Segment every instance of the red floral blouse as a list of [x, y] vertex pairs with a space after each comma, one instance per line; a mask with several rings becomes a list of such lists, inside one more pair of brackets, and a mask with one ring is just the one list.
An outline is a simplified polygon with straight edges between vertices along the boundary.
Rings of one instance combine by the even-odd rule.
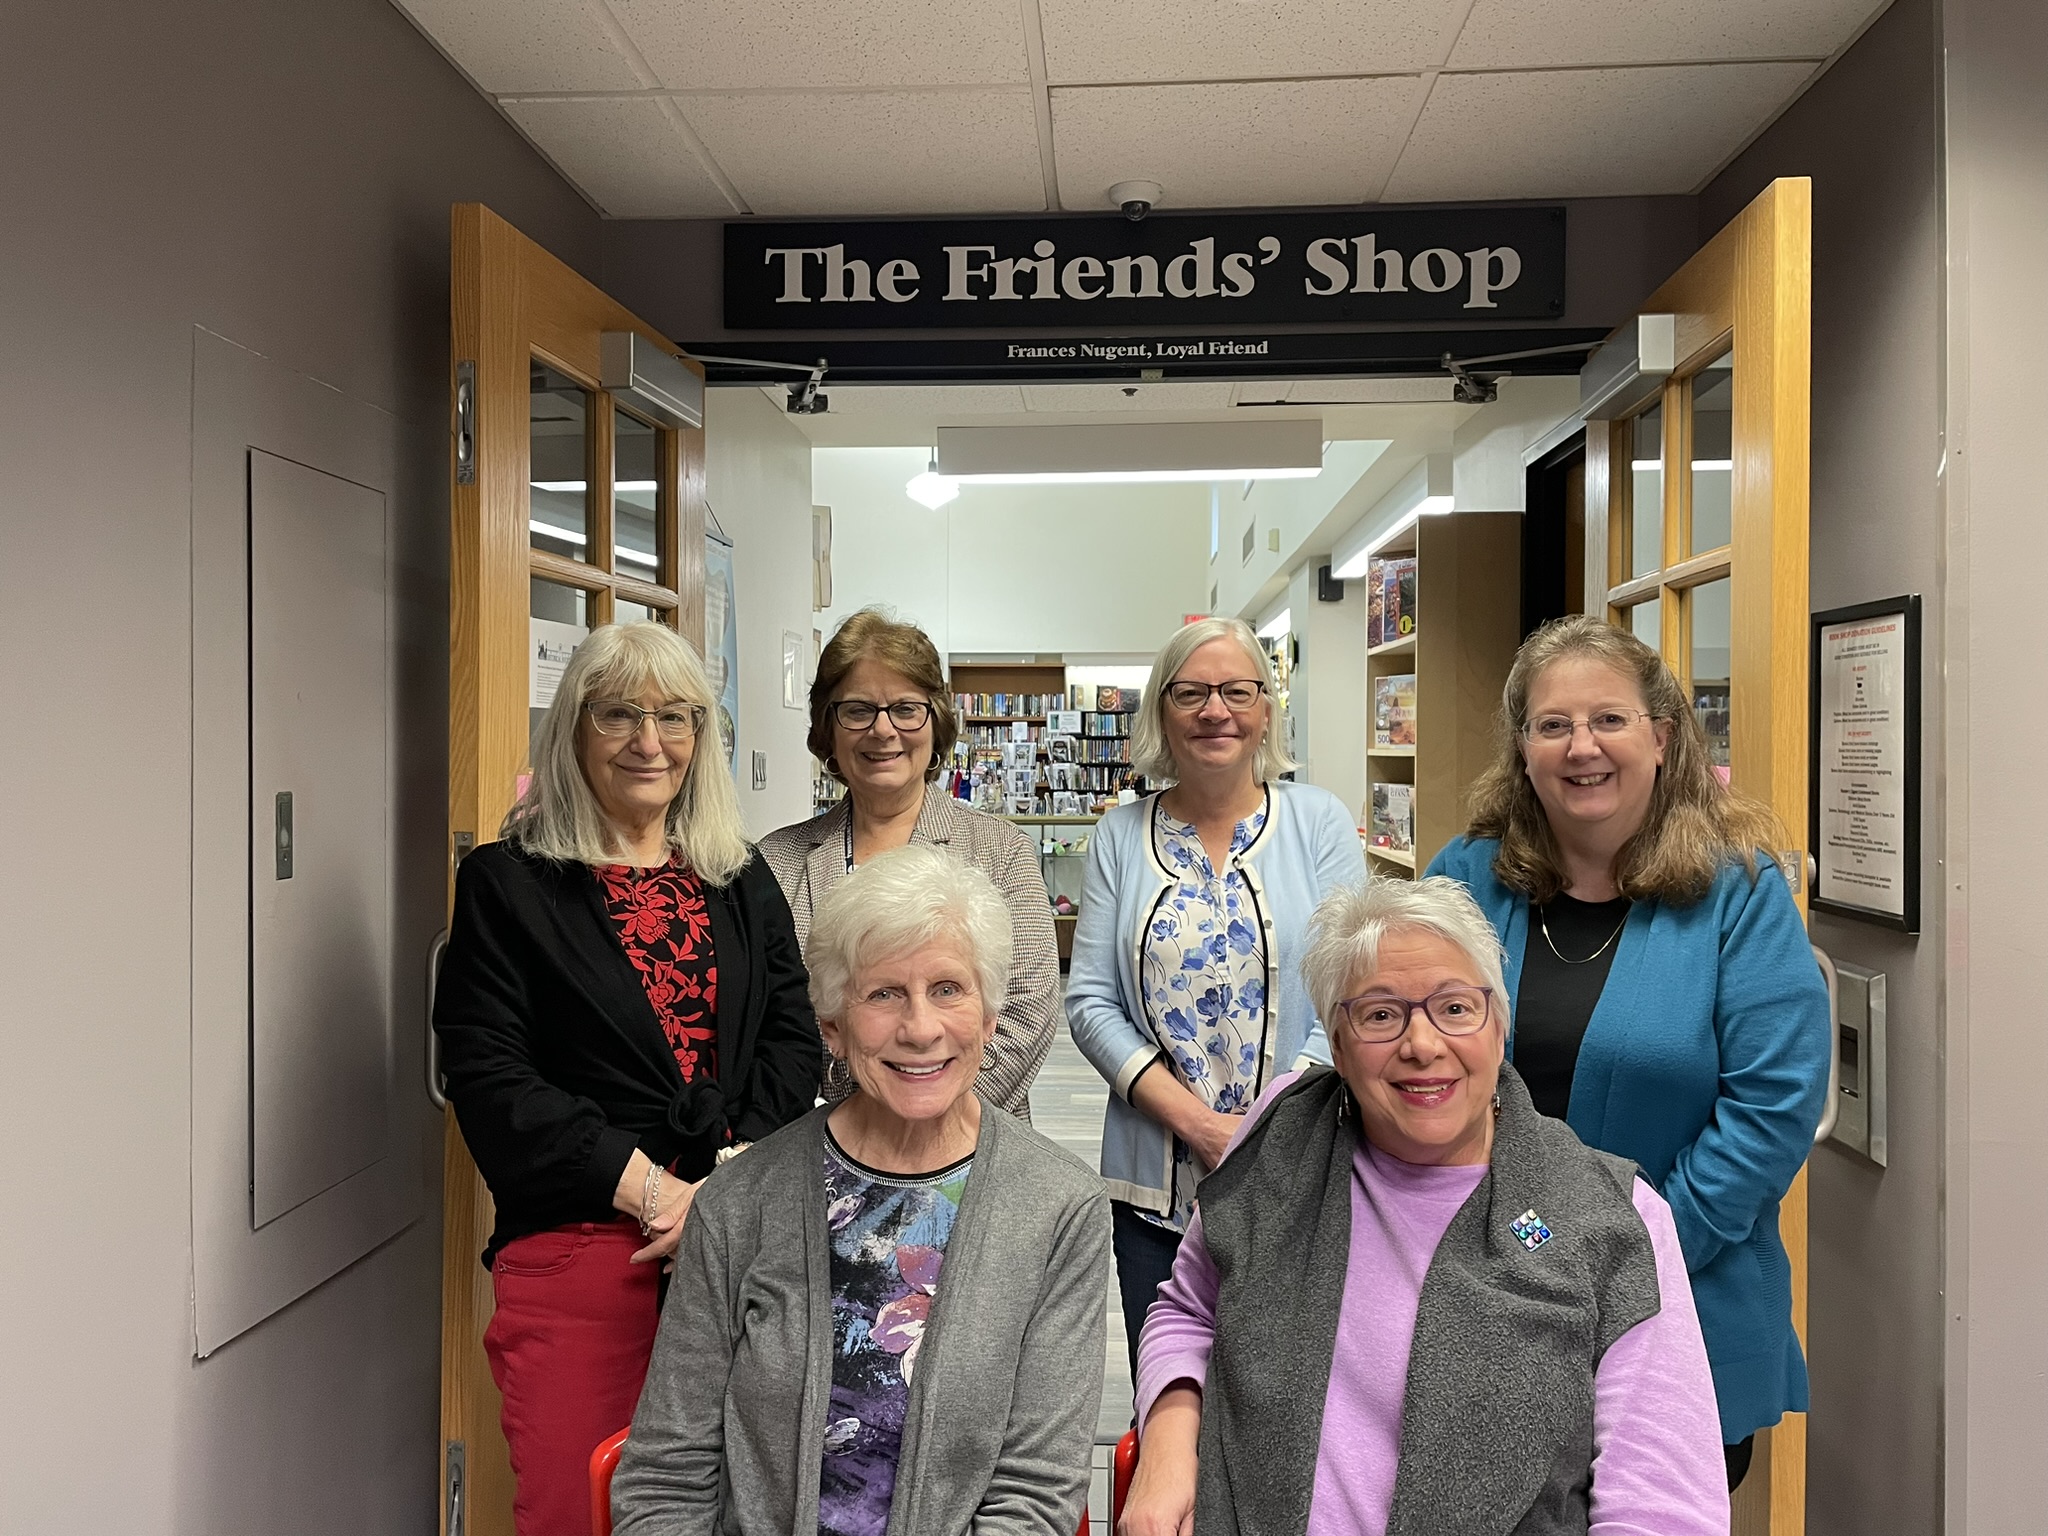
[[620, 930], [621, 939], [674, 1054], [684, 1082], [716, 1078], [715, 1022], [717, 974], [704, 892], [694, 872], [676, 856], [666, 865], [646, 870], [623, 865], [597, 866], [595, 871], [608, 912]]

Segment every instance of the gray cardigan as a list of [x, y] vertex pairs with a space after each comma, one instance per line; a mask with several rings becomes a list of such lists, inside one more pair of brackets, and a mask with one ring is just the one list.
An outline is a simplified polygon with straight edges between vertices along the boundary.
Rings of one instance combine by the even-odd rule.
[[[1111, 1228], [1107, 1195], [1098, 1177], [1072, 1156], [1006, 1114], [983, 1113], [975, 1156], [912, 1383], [888, 1536], [1072, 1536], [1083, 1511], [1102, 1379]], [[612, 1487], [616, 1536], [802, 1536], [815, 1532], [834, 1343], [823, 1166], [825, 1109], [820, 1108], [717, 1169], [700, 1189], [686, 1224], [646, 1383]]]
[[[1050, 1048], [1059, 1017], [1059, 964], [1051, 906], [1033, 841], [1016, 826], [972, 807], [930, 784], [911, 840], [941, 846], [989, 876], [1011, 911], [1014, 949], [1008, 994], [1000, 1009], [997, 1033], [979, 1083], [983, 1099], [1029, 1122], [1029, 1088]], [[807, 948], [815, 906], [845, 875], [845, 837], [851, 802], [844, 800], [820, 816], [775, 830], [760, 840], [759, 851], [782, 888], [793, 914], [799, 945]], [[826, 1069], [824, 1098], [837, 1102], [853, 1090], [845, 1065], [832, 1060]]]

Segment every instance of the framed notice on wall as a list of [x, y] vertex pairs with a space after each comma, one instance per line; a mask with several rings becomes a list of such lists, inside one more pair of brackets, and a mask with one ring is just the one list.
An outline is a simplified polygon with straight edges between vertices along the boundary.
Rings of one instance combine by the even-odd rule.
[[1920, 817], [1920, 597], [1912, 595], [1812, 615], [1810, 785], [1810, 841], [1817, 867], [1811, 895], [1812, 908], [1917, 933], [1919, 929]]

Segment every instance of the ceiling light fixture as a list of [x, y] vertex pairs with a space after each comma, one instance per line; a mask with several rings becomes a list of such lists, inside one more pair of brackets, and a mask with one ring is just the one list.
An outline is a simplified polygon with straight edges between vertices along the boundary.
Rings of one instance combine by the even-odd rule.
[[1267, 478], [1311, 478], [1322, 472], [1324, 435], [1319, 417], [1285, 420], [1024, 427], [939, 427], [935, 472], [962, 482], [1001, 484], [1110, 483], [1250, 481]]
[[1429, 455], [1388, 492], [1332, 548], [1331, 563], [1333, 579], [1355, 580], [1367, 575], [1372, 557], [1425, 516], [1446, 515], [1454, 509], [1451, 460], [1448, 454]]
[[936, 457], [927, 469], [912, 478], [905, 486], [907, 496], [932, 510], [938, 510], [956, 499], [960, 493], [958, 481], [938, 473]]
[[[584, 494], [588, 488], [586, 482], [581, 480], [558, 480], [554, 481], [530, 481], [531, 488], [555, 494]], [[614, 493], [645, 493], [657, 490], [657, 482], [652, 480], [631, 480], [614, 482]]]
[[[1691, 460], [1690, 468], [1695, 472], [1732, 472], [1732, 459]], [[1631, 460], [1631, 469], [1636, 473], [1656, 472], [1662, 468], [1662, 460]]]
[[1291, 633], [1291, 608], [1284, 608], [1256, 631], [1258, 637], [1270, 641], [1276, 641]]

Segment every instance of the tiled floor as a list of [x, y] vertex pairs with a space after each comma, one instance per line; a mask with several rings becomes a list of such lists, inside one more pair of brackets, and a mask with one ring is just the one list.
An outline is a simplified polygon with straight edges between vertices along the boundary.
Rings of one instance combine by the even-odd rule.
[[[1031, 1089], [1033, 1126], [1085, 1161], [1092, 1168], [1099, 1167], [1101, 1132], [1108, 1091], [1105, 1082], [1083, 1058], [1062, 1025], [1049, 1057]], [[1104, 1386], [1089, 1503], [1090, 1517], [1097, 1531], [1108, 1531], [1109, 1459], [1113, 1445], [1129, 1425], [1132, 1405], [1125, 1333], [1113, 1277], [1105, 1301], [1108, 1329], [1104, 1366]]]

